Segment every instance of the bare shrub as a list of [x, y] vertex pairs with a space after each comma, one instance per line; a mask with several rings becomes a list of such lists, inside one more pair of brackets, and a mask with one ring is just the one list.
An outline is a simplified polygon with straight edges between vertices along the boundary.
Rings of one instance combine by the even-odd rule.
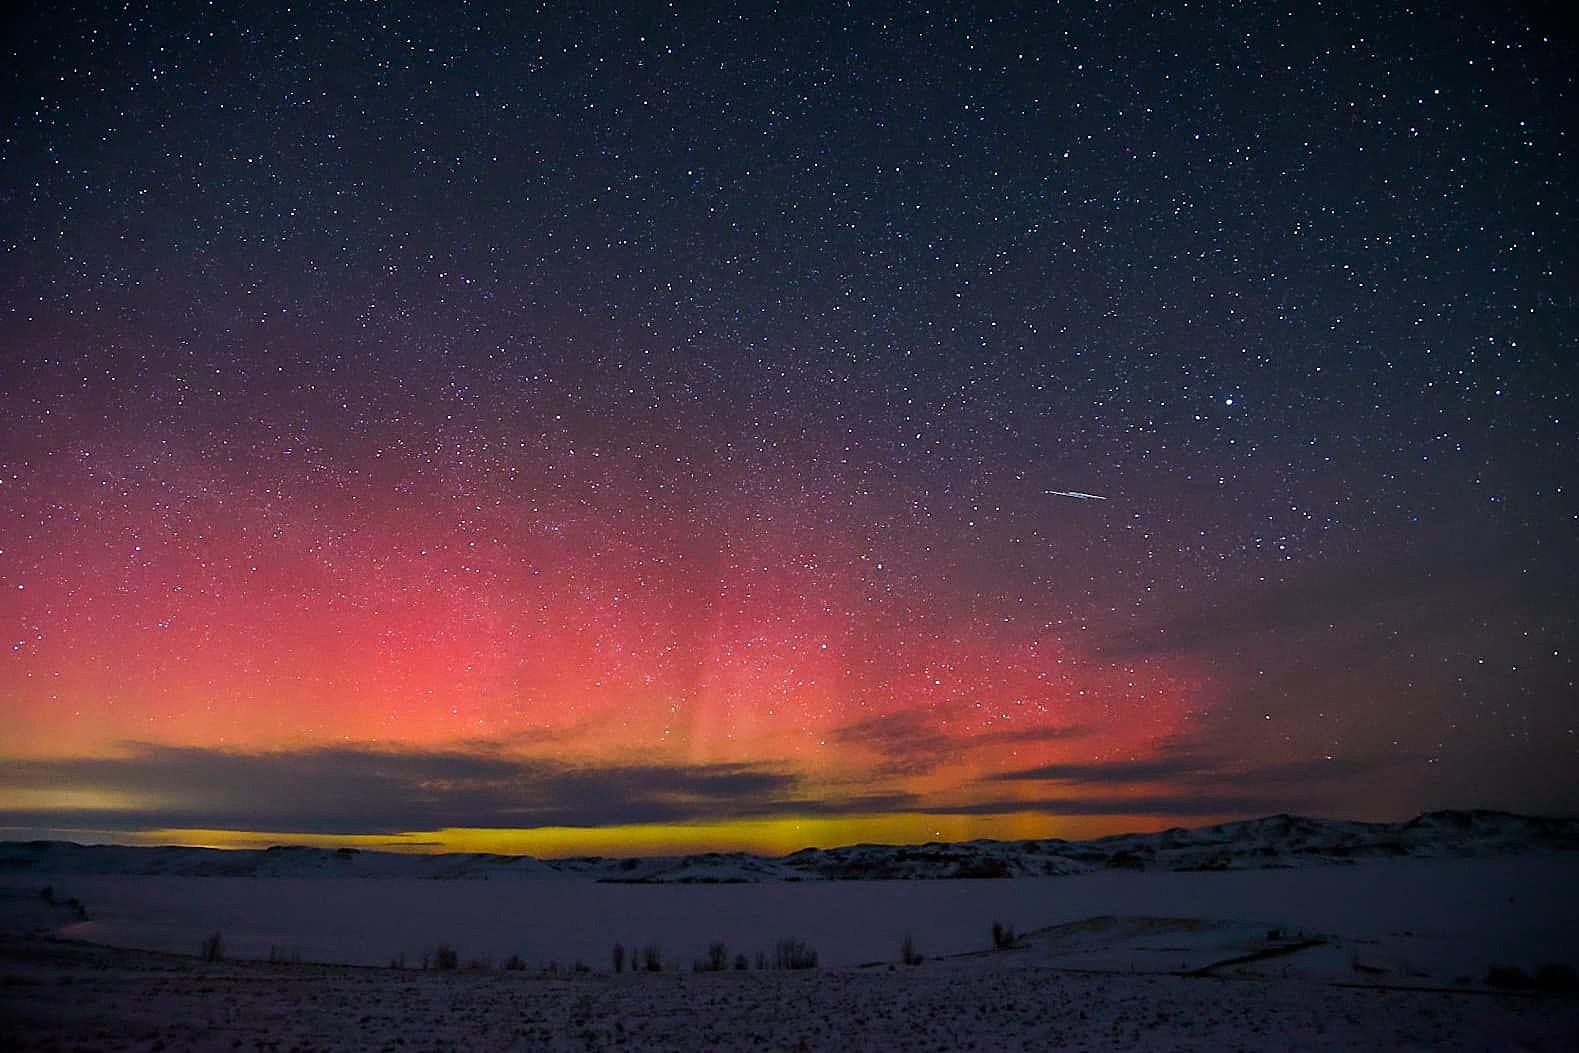
[[222, 937], [220, 933], [216, 931], [202, 941], [200, 948], [200, 958], [205, 961], [214, 962], [224, 960], [224, 950]]
[[641, 956], [645, 972], [661, 972], [663, 968], [661, 950], [657, 944], [649, 944], [642, 949]]
[[517, 954], [513, 954], [503, 963], [503, 969], [507, 971], [523, 971], [525, 968], [525, 963], [521, 957]]
[[915, 966], [922, 963], [924, 956], [917, 951], [911, 934], [906, 933], [903, 940], [901, 950], [901, 961], [908, 966]]
[[454, 970], [458, 968], [459, 958], [456, 949], [446, 944], [439, 944], [428, 959], [431, 963], [431, 968], [438, 970]]
[[617, 974], [622, 973], [625, 965], [626, 953], [623, 943], [616, 942], [613, 946], [611, 955], [613, 972]]
[[995, 920], [992, 924], [992, 936], [994, 948], [1000, 950], [1012, 948], [1018, 943], [1019, 937], [1012, 925]]

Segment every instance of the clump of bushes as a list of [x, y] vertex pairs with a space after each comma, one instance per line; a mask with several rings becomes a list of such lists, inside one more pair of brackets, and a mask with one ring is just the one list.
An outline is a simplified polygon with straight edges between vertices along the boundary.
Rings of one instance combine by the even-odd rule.
[[459, 957], [456, 949], [446, 944], [440, 944], [429, 954], [424, 956], [424, 968], [430, 968], [436, 970], [457, 970], [459, 963]]
[[729, 963], [729, 957], [726, 944], [721, 941], [715, 941], [708, 946], [706, 957], [693, 963], [693, 972], [715, 972], [727, 970]]
[[918, 952], [911, 934], [906, 933], [901, 946], [901, 960], [904, 965], [911, 966], [917, 966], [923, 962], [924, 956]]
[[1494, 966], [1489, 967], [1486, 979], [1487, 985], [1510, 988], [1526, 988], [1532, 986], [1534, 980], [1523, 968], [1516, 966]]
[[[631, 972], [663, 972], [663, 962], [661, 948], [656, 944], [633, 947], [628, 953], [624, 944], [616, 942], [611, 949], [611, 963], [613, 972], [617, 974], [624, 972], [628, 963]], [[583, 963], [577, 963], [578, 971], [591, 971]], [[702, 963], [698, 962], [694, 967], [700, 971]]]
[[47, 905], [64, 908], [70, 911], [77, 920], [86, 920], [88, 916], [84, 904], [76, 897], [70, 897], [63, 899], [57, 898], [53, 885], [40, 889], [40, 897]]
[[1537, 987], [1544, 990], [1566, 993], [1579, 992], [1579, 974], [1572, 965], [1564, 963], [1545, 963], [1538, 969], [1535, 981]]
[[779, 940], [775, 947], [774, 968], [782, 970], [816, 969], [818, 963], [818, 953], [796, 937]]
[[992, 924], [992, 937], [994, 949], [1003, 950], [1013, 948], [1019, 943], [1019, 937], [1012, 925], [995, 920]]

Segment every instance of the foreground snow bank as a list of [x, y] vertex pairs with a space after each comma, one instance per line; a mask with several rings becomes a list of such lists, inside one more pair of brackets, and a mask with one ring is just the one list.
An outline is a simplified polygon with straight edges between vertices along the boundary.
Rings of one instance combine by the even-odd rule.
[[13, 1049], [142, 1048], [183, 1050], [284, 1049], [481, 1049], [686, 1051], [715, 1050], [1112, 1050], [1413, 1049], [1468, 1050], [1569, 1048], [1579, 1031], [1579, 1002], [1563, 999], [1345, 988], [1300, 982], [1060, 973], [1041, 968], [999, 968], [1009, 954], [891, 969], [601, 976], [549, 979], [522, 972], [449, 973], [201, 961], [80, 946], [0, 940], [0, 1034]]

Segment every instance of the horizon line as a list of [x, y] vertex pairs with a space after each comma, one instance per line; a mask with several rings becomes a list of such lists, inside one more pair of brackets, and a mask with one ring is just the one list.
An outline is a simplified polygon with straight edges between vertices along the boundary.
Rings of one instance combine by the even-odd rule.
[[[82, 848], [181, 849], [227, 852], [265, 852], [279, 848], [408, 856], [476, 855], [548, 861], [592, 857], [637, 858], [741, 855], [776, 860], [807, 851], [831, 851], [865, 846], [899, 848], [980, 843], [1011, 844], [1050, 841], [1086, 843], [1128, 836], [1146, 836], [1177, 830], [1193, 831], [1279, 819], [1401, 827], [1435, 815], [1506, 816], [1524, 819], [1570, 821], [1577, 815], [1517, 812], [1498, 808], [1428, 808], [1406, 818], [1384, 819], [1341, 818], [1284, 811], [1233, 816], [1190, 816], [1194, 822], [1157, 824], [1082, 837], [1057, 835], [1005, 837], [980, 836], [918, 840], [861, 839], [803, 844], [797, 848], [764, 850], [741, 846], [705, 847], [703, 827], [779, 826], [785, 820], [755, 820], [689, 825], [650, 824], [606, 827], [476, 828], [453, 827], [430, 831], [328, 834], [175, 828], [124, 831], [90, 830], [67, 827], [35, 831], [41, 834], [68, 835], [74, 833], [102, 835], [109, 839], [80, 841], [68, 836], [3, 837], [0, 845], [59, 844]], [[634, 841], [621, 851], [514, 851], [481, 847], [485, 841], [593, 841], [618, 832]], [[0, 833], [25, 834], [30, 828], [0, 826]], [[694, 838], [674, 837], [678, 830], [691, 828]], [[662, 832], [674, 840], [666, 846], [657, 835]]]

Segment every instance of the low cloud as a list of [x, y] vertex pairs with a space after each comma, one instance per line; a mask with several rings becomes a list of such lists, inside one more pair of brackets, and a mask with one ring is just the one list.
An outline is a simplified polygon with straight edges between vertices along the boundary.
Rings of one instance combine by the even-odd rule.
[[31, 828], [88, 827], [110, 830], [161, 828], [233, 829], [325, 834], [395, 833], [452, 827], [511, 828], [703, 821], [791, 814], [848, 814], [901, 809], [915, 803], [904, 794], [859, 795], [837, 799], [804, 797], [796, 774], [745, 764], [575, 766], [544, 759], [521, 759], [486, 753], [341, 747], [251, 753], [134, 743], [123, 756], [50, 760], [11, 760], [0, 768], [0, 791], [25, 792], [33, 799], [64, 787], [73, 795], [128, 801], [128, 807], [0, 809], [0, 825]]
[[[411, 750], [350, 746], [255, 752], [132, 743], [119, 756], [46, 760], [14, 759], [0, 765], [0, 801], [63, 798], [110, 802], [103, 806], [61, 807], [0, 806], [0, 827], [19, 831], [89, 829], [107, 832], [179, 828], [311, 834], [396, 834], [453, 827], [508, 829], [700, 822], [783, 816], [877, 815], [901, 812], [964, 815], [1035, 813], [1062, 815], [1250, 815], [1307, 810], [1323, 791], [1377, 771], [1378, 760], [1335, 760], [1232, 767], [1221, 757], [1177, 743], [1146, 759], [1048, 764], [989, 775], [955, 795], [919, 795], [881, 790], [810, 795], [796, 773], [750, 764], [576, 766], [548, 759], [522, 759], [487, 751]], [[910, 750], [916, 764], [934, 765], [978, 743], [1073, 737], [1075, 730], [989, 731], [962, 748], [913, 715], [897, 714], [845, 728], [899, 765]], [[1028, 790], [1009, 799], [991, 789], [1011, 785]]]
[[[1498, 575], [1484, 573], [1487, 565], [1528, 562], [1543, 555], [1509, 533], [1477, 537], [1471, 545], [1457, 525], [1444, 522], [1422, 536], [1407, 553], [1355, 553], [1346, 560], [1309, 562], [1269, 580], [1235, 581], [1184, 595], [1156, 608], [1153, 617], [1089, 640], [1092, 656], [1111, 662], [1129, 662], [1161, 656], [1183, 655], [1235, 662], [1248, 655], [1258, 667], [1269, 665], [1303, 669], [1339, 669], [1411, 654], [1426, 640], [1440, 649], [1442, 639], [1469, 639], [1488, 647], [1486, 612], [1498, 612], [1503, 622], [1571, 623], [1575, 564], [1558, 560], [1546, 565], [1544, 574]], [[1429, 555], [1435, 551], [1459, 552], [1473, 550], [1477, 558], [1442, 560]]]

